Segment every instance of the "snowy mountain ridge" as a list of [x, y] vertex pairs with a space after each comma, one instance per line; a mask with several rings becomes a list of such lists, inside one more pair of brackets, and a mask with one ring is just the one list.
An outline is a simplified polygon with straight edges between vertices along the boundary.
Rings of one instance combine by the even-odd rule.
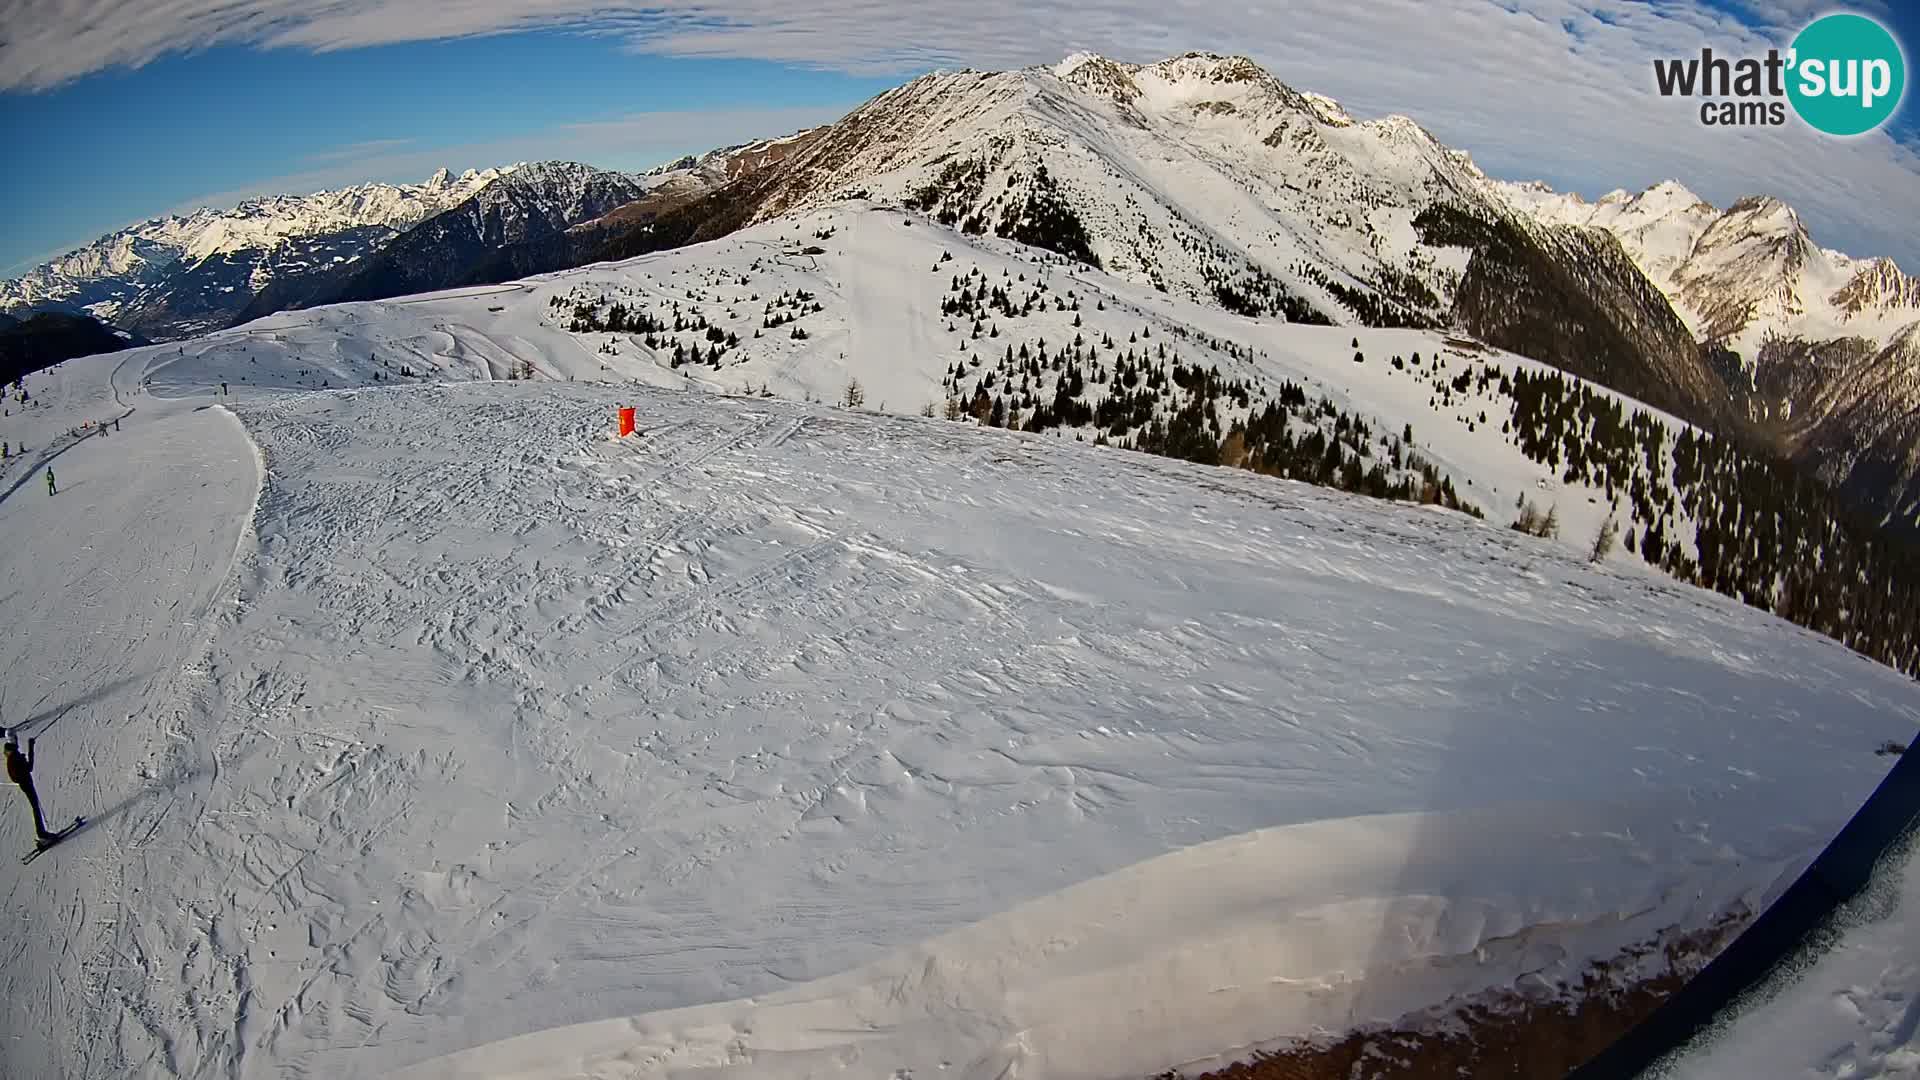
[[[716, 187], [863, 120], [906, 124], [895, 146], [835, 146], [776, 196], [756, 206], [753, 221], [833, 199], [853, 186], [903, 198], [926, 188], [952, 163], [986, 164], [994, 187], [1009, 184], [1008, 198], [977, 200], [980, 215], [1007, 208], [1025, 186], [1021, 172], [1044, 163], [1057, 184], [1119, 188], [1069, 193], [1070, 202], [1105, 196], [1138, 203], [1143, 194], [1172, 212], [1082, 214], [1090, 245], [1103, 263], [1200, 296], [1245, 268], [1228, 265], [1241, 255], [1337, 323], [1356, 316], [1329, 285], [1287, 271], [1304, 258], [1342, 288], [1365, 289], [1405, 274], [1432, 293], [1431, 302], [1394, 305], [1442, 320], [1463, 260], [1435, 252], [1411, 235], [1410, 220], [1427, 204], [1445, 198], [1496, 215], [1510, 208], [1540, 223], [1591, 226], [1611, 231], [1700, 336], [1733, 340], [1751, 364], [1761, 335], [1831, 337], [1810, 331], [1841, 326], [1881, 342], [1920, 314], [1920, 284], [1885, 259], [1859, 259], [1814, 247], [1790, 208], [1771, 199], [1745, 200], [1721, 214], [1672, 181], [1635, 196], [1615, 191], [1594, 203], [1532, 183], [1498, 182], [1404, 115], [1357, 121], [1332, 98], [1291, 88], [1246, 57], [1194, 52], [1141, 65], [1082, 51], [1051, 66], [1004, 72], [935, 72], [879, 96], [836, 125], [687, 156], [644, 173], [648, 181]], [[256, 198], [230, 210], [158, 218], [121, 230], [0, 286], [0, 311], [61, 304], [113, 321], [131, 292], [178, 265], [366, 225], [399, 231], [461, 201], [520, 165], [453, 176], [443, 170], [420, 185], [365, 185], [311, 195]], [[1140, 229], [1169, 229], [1183, 245], [1224, 245], [1226, 260], [1143, 250]], [[1106, 119], [1087, 109], [1087, 94], [1112, 107]], [[257, 292], [273, 274], [264, 264], [248, 280]], [[1102, 119], [1119, 120], [1128, 132], [1102, 131]]]
[[[1299, 94], [1246, 59], [1197, 53], [1139, 66], [1084, 53], [1049, 69], [929, 74], [878, 96], [834, 124], [809, 132], [771, 175], [761, 169], [737, 192], [747, 221], [761, 221], [861, 192], [885, 201], [916, 203], [975, 232], [1004, 227], [1182, 295], [1212, 298], [1218, 286], [1251, 276], [1286, 276], [1286, 289], [1333, 319], [1353, 319], [1329, 286], [1287, 272], [1296, 260], [1331, 266], [1335, 287], [1354, 285], [1409, 256], [1407, 238], [1374, 252], [1370, 225], [1355, 216], [1382, 188], [1311, 129], [1324, 122], [1351, 122], [1327, 99]], [[1478, 174], [1465, 155], [1409, 144], [1410, 121], [1391, 120], [1358, 127], [1350, 141], [1403, 144], [1398, 156], [1416, 158], [1388, 175], [1405, 227], [1419, 201], [1440, 194], [1471, 194]], [[1322, 167], [1340, 174], [1304, 188], [1294, 182]], [[1045, 237], [1051, 214], [1066, 234]], [[1421, 312], [1434, 317], [1437, 299]]]
[[256, 265], [247, 282], [257, 290], [270, 275], [264, 254], [297, 245], [300, 240], [370, 229], [384, 239], [466, 199], [497, 178], [513, 171], [510, 167], [466, 171], [457, 176], [443, 168], [419, 184], [371, 183], [301, 195], [271, 195], [246, 200], [228, 210], [204, 208], [185, 215], [163, 215], [124, 228], [38, 267], [19, 278], [0, 282], [0, 310], [26, 310], [57, 306], [83, 310], [112, 323], [141, 289], [212, 257], [256, 255]]
[[537, 197], [545, 208], [566, 221], [577, 221], [591, 215], [592, 192], [597, 184], [607, 183], [619, 186], [620, 192], [630, 200], [644, 190], [644, 182], [638, 178], [571, 161], [543, 161], [516, 165], [497, 182], [483, 185], [473, 193], [472, 200], [483, 212], [507, 206], [516, 195]]
[[1771, 195], [1748, 196], [1721, 210], [1670, 179], [1634, 195], [1618, 189], [1592, 203], [1539, 185], [1494, 182], [1493, 186], [1518, 206], [1544, 220], [1603, 228], [1614, 234], [1700, 337], [1729, 345], [1751, 367], [1768, 338], [1824, 339], [1859, 335], [1883, 346], [1897, 333], [1920, 320], [1920, 280], [1905, 273], [1888, 257], [1859, 258], [1816, 244], [1795, 209]]
[[[1361, 326], [1452, 327], [1497, 346], [1545, 361], [1721, 431], [1755, 425], [1874, 513], [1905, 524], [1920, 519], [1920, 476], [1913, 461], [1920, 410], [1910, 354], [1892, 344], [1919, 313], [1909, 303], [1920, 289], [1888, 260], [1859, 260], [1815, 247], [1792, 210], [1773, 198], [1746, 199], [1722, 213], [1674, 182], [1636, 196], [1613, 192], [1594, 205], [1539, 184], [1499, 182], [1405, 115], [1357, 121], [1333, 99], [1294, 90], [1247, 58], [1197, 52], [1140, 65], [1083, 52], [1051, 66], [996, 72], [934, 72], [882, 93], [835, 123], [802, 134], [783, 156], [701, 190], [681, 190], [599, 255], [616, 259], [705, 239], [860, 195], [921, 212], [965, 232], [1013, 238], [1171, 294], [1254, 317]], [[1843, 332], [1874, 344], [1872, 377], [1831, 362], [1820, 368], [1817, 395], [1782, 396], [1781, 383], [1805, 384], [1808, 366], [1787, 352], [1758, 356], [1758, 345], [1785, 335]], [[1701, 345], [1702, 338], [1748, 349], [1737, 361]]]
[[1795, 457], [1836, 488], [1904, 525], [1920, 519], [1920, 307], [1920, 280], [1901, 271], [1891, 258], [1858, 258], [1817, 245], [1794, 208], [1771, 196], [1744, 197], [1722, 211], [1671, 180], [1634, 195], [1617, 190], [1592, 203], [1536, 185], [1495, 185], [1514, 204], [1547, 220], [1602, 228], [1614, 234], [1698, 337], [1732, 351], [1721, 372], [1751, 420], [1776, 435]]
[[1244, 57], [1191, 53], [1143, 65], [1085, 54], [1049, 68], [933, 73], [881, 93], [832, 124], [807, 132], [783, 157], [647, 219], [597, 253], [600, 259], [619, 259], [721, 236], [746, 226], [860, 196], [923, 213], [962, 232], [1015, 239], [1164, 292], [1250, 317], [1323, 324], [1386, 327], [1457, 327], [1496, 346], [1536, 357], [1697, 421], [1728, 413], [1727, 395], [1680, 320], [1605, 232], [1539, 222], [1497, 195], [1469, 155], [1447, 147], [1405, 116], [1357, 122], [1330, 98], [1299, 93]]
[[468, 284], [497, 281], [572, 265], [575, 247], [571, 229], [635, 201], [663, 182], [659, 177], [634, 176], [572, 162], [549, 161], [522, 165], [481, 188], [474, 195], [397, 236], [354, 266], [351, 275], [301, 298], [272, 297], [272, 306], [257, 304], [245, 314], [260, 315], [275, 309], [356, 299], [377, 299]]
[[[1613, 234], [1699, 337], [1733, 344], [1751, 364], [1764, 337], [1861, 335], [1881, 344], [1920, 316], [1920, 283], [1885, 257], [1858, 258], [1814, 244], [1795, 210], [1775, 197], [1754, 195], [1720, 211], [1672, 180], [1635, 195], [1615, 190], [1593, 204], [1538, 183], [1493, 180], [1462, 150], [1447, 147], [1408, 115], [1357, 121], [1332, 97], [1296, 90], [1246, 57], [1196, 52], [1141, 65], [1082, 51], [1050, 66], [1003, 72], [934, 73], [882, 95], [849, 116], [898, 121], [906, 130], [897, 147], [843, 148], [813, 174], [812, 190], [792, 190], [755, 218], [831, 199], [866, 170], [874, 193], [912, 194], [900, 184], [935, 180], [934, 166], [984, 156], [990, 163], [988, 189], [1017, 180], [1018, 165], [1042, 159], [1061, 183], [1071, 174], [1104, 186], [1145, 187], [1258, 263], [1303, 254], [1324, 258], [1362, 287], [1381, 273], [1406, 270], [1435, 290], [1440, 310], [1451, 295], [1449, 275], [1423, 267], [1419, 245], [1392, 235], [1409, 214], [1435, 199], [1451, 199], [1489, 214], [1511, 209], [1544, 225], [1594, 226]], [[1150, 263], [1127, 250], [1133, 242], [1089, 219], [1090, 244], [1104, 262], [1118, 269]], [[1155, 137], [1130, 146], [1105, 131], [1081, 94], [1097, 99], [1127, 126]], [[1209, 171], [1268, 201], [1265, 215], [1216, 197]], [[1080, 170], [1053, 160], [1050, 147], [1088, 160]], [[1321, 308], [1339, 322], [1352, 316], [1334, 295]], [[1158, 168], [1132, 169], [1130, 157], [1159, 157]], [[1287, 285], [1306, 296], [1317, 290], [1281, 274]], [[915, 125], [915, 112], [939, 115], [939, 123]], [[1288, 236], [1260, 239], [1276, 222]], [[1178, 158], [1187, 175], [1168, 175]]]

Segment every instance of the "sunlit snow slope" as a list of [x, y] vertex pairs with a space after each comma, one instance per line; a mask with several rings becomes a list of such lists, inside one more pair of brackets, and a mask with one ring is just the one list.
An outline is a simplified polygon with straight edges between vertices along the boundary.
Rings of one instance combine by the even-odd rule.
[[[891, 413], [944, 412], [945, 378], [966, 398], [1008, 353], [1040, 350], [1056, 356], [1075, 342], [1108, 369], [1123, 357], [1208, 367], [1246, 383], [1257, 406], [1290, 383], [1373, 424], [1376, 460], [1412, 425], [1410, 449], [1432, 461], [1489, 520], [1509, 521], [1520, 497], [1559, 509], [1567, 548], [1583, 550], [1612, 508], [1609, 494], [1528, 459], [1500, 429], [1512, 402], [1479, 384], [1451, 390], [1464, 375], [1553, 371], [1542, 364], [1429, 331], [1308, 326], [1245, 317], [1174, 297], [1003, 239], [968, 236], [920, 216], [851, 203], [753, 227], [721, 241], [509, 283], [391, 301], [279, 313], [231, 331], [172, 346], [189, 386], [217, 377], [243, 388], [335, 388], [369, 382], [513, 377], [529, 371], [539, 379], [624, 380], [650, 386], [768, 394], [791, 400], [840, 401], [850, 380], [862, 386], [867, 409]], [[942, 310], [956, 295], [990, 290], [1039, 301], [1017, 316], [974, 318]], [[667, 324], [660, 333], [574, 330], [579, 311], [604, 322], [616, 304]], [[673, 363], [676, 348], [715, 355], [714, 335], [738, 339], [719, 348], [716, 362]], [[1676, 508], [1667, 518], [1679, 544], [1692, 545], [1692, 523]], [[1041, 397], [1050, 399], [1056, 372], [1048, 368], [1034, 384]], [[177, 377], [162, 366], [153, 376], [162, 386]], [[1674, 434], [1681, 422], [1657, 413]]]
[[[1920, 725], [1914, 684], [1827, 641], [1714, 595], [1601, 565], [1493, 522], [1043, 436], [696, 390], [639, 346], [542, 322], [551, 298], [579, 286], [719, 290], [664, 256], [456, 297], [320, 309], [200, 340], [75, 361], [27, 380], [36, 405], [0, 419], [29, 455], [0, 476], [6, 623], [0, 709], [39, 739], [41, 791], [54, 818], [90, 814], [93, 825], [28, 868], [0, 859], [1, 1048], [8, 1075], [77, 1077], [481, 1075], [1106, 1077], [1151, 1071], [1277, 1037], [1380, 1020], [1493, 986], [1554, 987], [1622, 948], [1760, 907], [1834, 833], [1886, 770], [1874, 748]], [[703, 382], [830, 395], [855, 373], [895, 410], [930, 398], [957, 344], [934, 319], [907, 319], [954, 274], [891, 215], [847, 221], [809, 257], [763, 235], [726, 242], [838, 292], [804, 341], [771, 332]], [[1399, 385], [1347, 345], [1245, 323], [1264, 364], [1385, 409]], [[1484, 485], [1533, 482], [1463, 423], [1432, 451]], [[1111, 293], [1082, 319], [1149, 320], [1153, 297]], [[30, 846], [17, 799], [0, 818], [0, 847]], [[611, 437], [619, 404], [638, 408], [639, 435]], [[72, 424], [116, 416], [119, 432], [67, 437]], [[32, 470], [54, 453], [60, 495]], [[536, 381], [493, 381], [520, 360]]]

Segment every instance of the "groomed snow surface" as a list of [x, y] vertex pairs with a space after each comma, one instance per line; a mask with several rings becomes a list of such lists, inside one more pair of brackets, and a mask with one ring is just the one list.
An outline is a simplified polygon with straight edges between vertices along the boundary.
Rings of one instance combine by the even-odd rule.
[[[28, 868], [0, 859], [0, 1050], [9, 1076], [1022, 1077], [1130, 1078], [1293, 1035], [1380, 1021], [1493, 986], [1549, 990], [1620, 949], [1764, 905], [1826, 844], [1887, 770], [1875, 748], [1920, 726], [1915, 686], [1832, 643], [1740, 605], [1465, 517], [1055, 439], [773, 400], [624, 384], [475, 382], [304, 391], [286, 361], [352, 374], [358, 338], [343, 331], [339, 355], [173, 345], [75, 361], [27, 381], [40, 405], [0, 420], [33, 457], [58, 452], [59, 496], [23, 468], [5, 474], [0, 710], [39, 739], [41, 793], [54, 820], [88, 813], [94, 824]], [[504, 356], [535, 347], [479, 318], [444, 337], [442, 355]], [[307, 315], [339, 325], [432, 308], [372, 305]], [[23, 805], [9, 796], [0, 842], [23, 853], [32, 842]], [[264, 375], [224, 403], [210, 387], [237, 363]], [[125, 414], [120, 432], [60, 442], [71, 424]], [[637, 437], [611, 437], [619, 404], [639, 409]]]

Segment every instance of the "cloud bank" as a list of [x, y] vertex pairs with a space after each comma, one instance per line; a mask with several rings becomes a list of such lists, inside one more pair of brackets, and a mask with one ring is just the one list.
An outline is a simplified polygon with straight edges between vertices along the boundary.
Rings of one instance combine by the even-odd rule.
[[1302, 0], [1267, 7], [1198, 0], [978, 0], [954, 6], [875, 0], [454, 0], [429, 5], [341, 0], [9, 0], [0, 6], [0, 90], [53, 87], [91, 72], [221, 43], [326, 51], [397, 42], [552, 28], [608, 36], [639, 52], [689, 57], [761, 59], [862, 73], [909, 73], [935, 67], [1003, 68], [1050, 62], [1078, 48], [1136, 60], [1192, 49], [1246, 53], [1290, 84], [1335, 96], [1358, 116], [1406, 113], [1498, 175], [1545, 180], [1592, 196], [1616, 185], [1636, 189], [1673, 176], [1721, 206], [1748, 192], [1779, 195], [1799, 208], [1819, 242], [1863, 255], [1887, 253], [1920, 270], [1920, 244], [1909, 223], [1920, 219], [1920, 151], [1881, 132], [1850, 141], [1828, 140], [1793, 120], [1784, 128], [1703, 128], [1692, 103], [1659, 98], [1652, 85], [1651, 59], [1695, 53], [1704, 45], [1733, 56], [1785, 44], [1801, 24], [1832, 6], [1819, 0], [1731, 0], [1722, 8], [1667, 0]]

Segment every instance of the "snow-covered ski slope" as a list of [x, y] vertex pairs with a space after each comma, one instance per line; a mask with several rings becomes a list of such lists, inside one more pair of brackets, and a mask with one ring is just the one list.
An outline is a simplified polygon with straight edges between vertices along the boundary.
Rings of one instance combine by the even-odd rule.
[[[1566, 546], [1583, 551], [1610, 510], [1607, 494], [1530, 460], [1499, 431], [1511, 401], [1476, 387], [1451, 393], [1450, 405], [1430, 405], [1436, 383], [1485, 370], [1551, 372], [1545, 365], [1504, 352], [1461, 345], [1444, 332], [1312, 326], [1249, 318], [1171, 296], [1023, 245], [963, 234], [918, 216], [857, 201], [767, 223], [719, 241], [505, 284], [389, 301], [280, 313], [236, 329], [167, 348], [183, 365], [177, 377], [162, 363], [153, 375], [159, 385], [227, 378], [234, 387], [347, 387], [408, 370], [414, 380], [507, 378], [524, 363], [541, 379], [626, 380], [652, 386], [769, 394], [790, 400], [839, 401], [850, 379], [862, 384], [867, 409], [904, 415], [943, 405], [942, 377], [956, 364], [978, 385], [977, 359], [991, 367], [1009, 351], [1045, 348], [1055, 354], [1077, 338], [1108, 366], [1124, 353], [1214, 367], [1271, 399], [1288, 380], [1371, 421], [1382, 438], [1414, 428], [1412, 448], [1433, 461], [1490, 520], [1510, 521], [1519, 497], [1560, 509]], [[641, 333], [570, 332], [572, 316], [584, 303], [604, 317], [615, 303], [671, 323], [677, 314], [689, 320], [684, 332], [658, 334], [653, 349]], [[942, 313], [957, 278], [968, 291], [1000, 287], [1015, 298], [1042, 296], [1029, 315], [983, 318], [977, 339], [970, 317]], [[673, 345], [714, 347], [691, 321], [696, 314], [740, 341], [724, 350], [721, 363], [672, 366]], [[1692, 544], [1692, 524], [1681, 509], [1669, 518], [1681, 544]], [[1051, 370], [1036, 385], [1051, 398]], [[769, 308], [787, 321], [767, 328]], [[1676, 434], [1682, 422], [1656, 412]]]
[[[0, 420], [31, 456], [58, 453], [59, 496], [23, 470], [1, 484], [6, 630], [0, 711], [39, 738], [41, 791], [54, 817], [87, 813], [90, 827], [28, 869], [0, 859], [0, 1046], [10, 1077], [232, 1077], [433, 1075], [1109, 1077], [1144, 1073], [1294, 1034], [1383, 1020], [1494, 986], [1553, 989], [1599, 959], [1763, 905], [1834, 834], [1886, 770], [1875, 748], [1920, 727], [1920, 691], [1844, 648], [1747, 608], [1460, 515], [1036, 435], [696, 390], [629, 340], [568, 333], [538, 317], [570, 287], [717, 290], [694, 266], [766, 246], [800, 278], [745, 287], [819, 293], [805, 341], [772, 330], [702, 381], [832, 397], [851, 374], [893, 409], [918, 409], [958, 351], [938, 314], [912, 319], [937, 252], [925, 223], [847, 211], [819, 256], [786, 256], [765, 236], [461, 296], [288, 314], [208, 339], [70, 362], [27, 381], [38, 405]], [[1254, 360], [1387, 410], [1396, 384], [1372, 353], [1441, 345], [1428, 335], [1329, 338], [1245, 322]], [[1484, 488], [1532, 483], [1521, 462], [1433, 417], [1432, 452]], [[1155, 298], [1110, 292], [1080, 309], [1086, 336], [1149, 318]], [[0, 844], [29, 845], [24, 808], [10, 799]], [[73, 424], [125, 414], [120, 432], [62, 441]], [[638, 408], [639, 435], [611, 438], [620, 404]], [[519, 359], [544, 379], [450, 382], [505, 373]]]

